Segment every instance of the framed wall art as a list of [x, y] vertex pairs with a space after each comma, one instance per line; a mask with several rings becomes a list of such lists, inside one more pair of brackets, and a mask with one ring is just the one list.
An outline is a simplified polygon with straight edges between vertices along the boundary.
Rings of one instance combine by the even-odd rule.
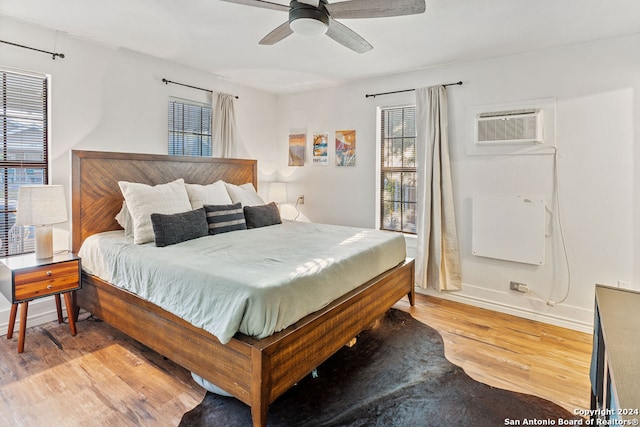
[[306, 145], [307, 134], [306, 133], [306, 129], [291, 129], [289, 135], [288, 165], [289, 166], [304, 166], [305, 161]]
[[325, 133], [313, 133], [313, 165], [328, 165], [328, 142], [329, 134]]
[[335, 133], [335, 142], [336, 164], [338, 166], [355, 166], [356, 156], [356, 130], [337, 130]]

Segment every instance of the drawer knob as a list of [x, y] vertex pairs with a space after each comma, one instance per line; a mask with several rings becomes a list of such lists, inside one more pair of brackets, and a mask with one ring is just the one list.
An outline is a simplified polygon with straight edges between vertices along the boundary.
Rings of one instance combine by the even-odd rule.
[[47, 271], [46, 274], [47, 276], [51, 276], [52, 275], [52, 271]]
[[48, 285], [47, 288], [48, 289], [52, 289], [52, 285]]

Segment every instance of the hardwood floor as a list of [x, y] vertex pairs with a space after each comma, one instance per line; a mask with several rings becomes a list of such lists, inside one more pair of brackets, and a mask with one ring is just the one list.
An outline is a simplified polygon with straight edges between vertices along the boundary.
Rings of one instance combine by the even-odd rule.
[[[70, 337], [68, 325], [54, 322], [28, 329], [24, 353], [18, 355], [16, 339], [0, 339], [0, 426], [37, 426], [50, 425], [73, 426], [177, 426], [183, 413], [198, 405], [205, 391], [193, 382], [188, 372], [103, 323], [88, 320], [78, 323], [78, 336]], [[408, 311], [417, 319], [437, 329], [443, 337], [447, 359], [465, 369], [472, 378], [494, 386], [536, 395], [555, 402], [572, 411], [576, 408], [589, 408], [589, 380], [588, 375], [592, 336], [448, 301], [417, 294], [417, 305], [411, 308], [404, 300], [395, 307]]]
[[589, 373], [592, 344], [592, 335], [441, 299], [419, 295], [417, 305], [413, 307], [401, 300], [396, 306], [412, 313], [415, 318], [439, 331], [445, 343], [445, 354], [448, 360], [464, 369], [466, 373], [476, 380], [496, 387], [535, 395], [557, 403], [572, 412], [576, 409], [590, 409], [590, 386]]

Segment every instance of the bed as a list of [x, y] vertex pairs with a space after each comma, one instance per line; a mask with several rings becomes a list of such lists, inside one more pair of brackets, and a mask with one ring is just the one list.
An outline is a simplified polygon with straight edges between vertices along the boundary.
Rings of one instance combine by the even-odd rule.
[[[187, 369], [204, 378], [251, 407], [253, 426], [266, 426], [268, 405], [368, 326], [405, 295], [413, 306], [414, 296], [414, 260], [407, 259], [277, 333], [260, 339], [237, 332], [225, 345], [213, 335], [152, 303], [86, 272], [82, 273], [82, 287], [75, 295], [76, 314], [82, 308]], [[115, 219], [122, 205], [122, 196], [117, 181], [128, 181], [155, 185], [181, 178], [190, 183], [207, 184], [220, 180], [239, 185], [250, 182], [257, 188], [257, 164], [255, 160], [199, 158], [89, 151], [72, 151], [72, 249], [76, 253], [85, 239], [94, 234], [121, 229]]]

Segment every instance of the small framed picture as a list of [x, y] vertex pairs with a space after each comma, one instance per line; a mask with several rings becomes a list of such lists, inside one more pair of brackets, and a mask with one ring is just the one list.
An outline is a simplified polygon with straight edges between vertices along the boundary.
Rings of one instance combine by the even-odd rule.
[[355, 166], [356, 156], [356, 130], [339, 130], [335, 132], [335, 142], [336, 164], [338, 166]]
[[289, 135], [289, 151], [288, 166], [304, 166], [305, 161], [306, 145], [307, 134], [306, 133], [306, 129], [291, 129]]
[[313, 133], [313, 165], [328, 165], [328, 141], [329, 133]]

